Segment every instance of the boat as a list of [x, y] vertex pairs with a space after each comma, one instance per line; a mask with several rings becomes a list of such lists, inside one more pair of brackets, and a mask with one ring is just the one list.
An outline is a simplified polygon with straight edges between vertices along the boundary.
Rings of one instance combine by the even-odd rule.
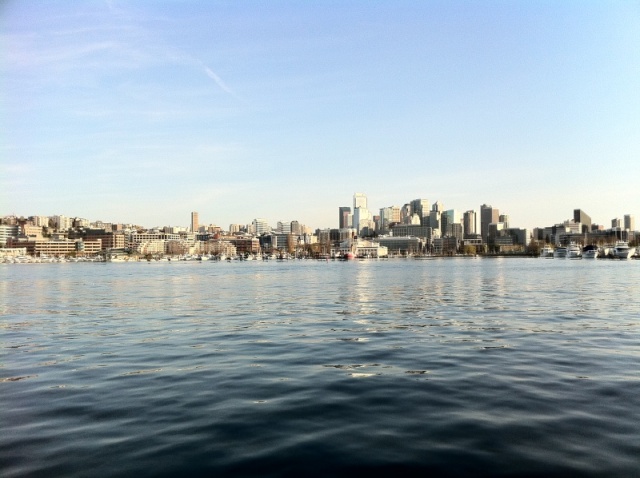
[[554, 252], [553, 248], [547, 245], [542, 248], [540, 252], [540, 257], [543, 258], [553, 259], [554, 257]]
[[570, 259], [581, 259], [582, 257], [582, 249], [576, 243], [572, 242], [571, 242], [567, 248], [567, 252], [566, 257]]
[[553, 257], [556, 258], [566, 258], [567, 256], [567, 247], [560, 246], [556, 248], [553, 254]]
[[599, 257], [599, 252], [597, 246], [591, 245], [585, 247], [582, 254], [582, 257], [586, 259], [594, 259], [598, 257]]
[[629, 247], [628, 242], [624, 241], [617, 241], [614, 247], [614, 257], [621, 259], [628, 259], [635, 253], [635, 248]]

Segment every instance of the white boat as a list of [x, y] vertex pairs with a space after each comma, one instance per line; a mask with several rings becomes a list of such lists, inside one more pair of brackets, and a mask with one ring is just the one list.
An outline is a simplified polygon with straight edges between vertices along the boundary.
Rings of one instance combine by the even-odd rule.
[[614, 250], [614, 254], [616, 258], [623, 259], [628, 259], [635, 253], [635, 248], [629, 247], [628, 242], [622, 241], [618, 241], [615, 245]]
[[597, 258], [599, 254], [598, 249], [594, 247], [594, 248], [585, 249], [583, 252], [582, 257], [586, 259], [593, 259]]
[[556, 248], [553, 254], [554, 254], [553, 258], [566, 258], [567, 256], [567, 248], [565, 247], [561, 246]]
[[553, 259], [554, 257], [554, 252], [553, 248], [549, 246], [546, 246], [541, 249], [540, 253], [540, 257], [543, 258]]
[[571, 242], [567, 248], [567, 255], [566, 257], [570, 259], [581, 259], [582, 257], [582, 249], [576, 243], [572, 242]]

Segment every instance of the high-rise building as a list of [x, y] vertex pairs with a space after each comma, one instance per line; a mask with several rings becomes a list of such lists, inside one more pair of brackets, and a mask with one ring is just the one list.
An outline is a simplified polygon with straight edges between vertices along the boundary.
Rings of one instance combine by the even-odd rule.
[[194, 211], [195, 212], [191, 212], [191, 232], [194, 233], [198, 232], [199, 226], [199, 217], [198, 213]]
[[633, 215], [624, 215], [624, 229], [631, 231], [635, 231], [635, 219]]
[[580, 209], [574, 209], [574, 222], [582, 224], [582, 233], [590, 232], [592, 223], [590, 216]]
[[373, 229], [373, 225], [372, 216], [367, 208], [360, 207], [356, 207], [354, 211], [352, 218], [353, 218], [353, 227], [359, 235], [362, 229], [366, 227]]
[[481, 231], [482, 241], [487, 242], [489, 235], [489, 224], [495, 223], [499, 223], [499, 209], [493, 208], [489, 205], [483, 204], [480, 208], [480, 213]]
[[279, 221], [278, 220], [277, 227], [277, 233], [282, 234], [290, 234], [291, 232], [291, 222]]
[[354, 213], [356, 208], [368, 209], [367, 208], [367, 196], [363, 193], [354, 193], [353, 200], [353, 205]]
[[351, 208], [349, 207], [339, 207], [339, 228], [342, 229], [350, 227], [349, 218], [351, 214]]
[[410, 224], [411, 222], [411, 207], [409, 203], [405, 204], [404, 204], [400, 210], [400, 222], [403, 224]]
[[509, 228], [509, 215], [505, 214], [501, 214], [503, 215], [499, 215], [499, 222], [503, 223], [504, 224], [504, 228], [507, 229]]
[[453, 209], [442, 212], [441, 217], [441, 227], [442, 235], [445, 236], [450, 235], [452, 229], [450, 228], [455, 224], [460, 225], [460, 230], [462, 230], [462, 217], [458, 210]]
[[422, 226], [423, 224], [424, 226], [425, 218], [429, 216], [430, 209], [430, 205], [428, 199], [415, 199], [410, 202], [411, 214], [417, 214], [420, 218]]
[[611, 227], [614, 228], [622, 228], [623, 222], [620, 218], [615, 218], [611, 220]]
[[473, 210], [469, 210], [464, 213], [463, 218], [463, 229], [464, 233], [469, 235], [476, 234], [477, 229], [476, 212]]
[[266, 220], [261, 218], [257, 218], [252, 221], [252, 225], [253, 233], [257, 235], [260, 235], [264, 233], [268, 233], [271, 232], [271, 228]]

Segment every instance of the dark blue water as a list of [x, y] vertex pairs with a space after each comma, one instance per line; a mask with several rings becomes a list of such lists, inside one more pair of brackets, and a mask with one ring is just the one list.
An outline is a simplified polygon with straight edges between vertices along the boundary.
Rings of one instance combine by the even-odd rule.
[[637, 476], [640, 472], [640, 261], [570, 261], [534, 259], [446, 259], [429, 261], [188, 263], [81, 264], [18, 264], [0, 266], [1, 359], [0, 378], [0, 473], [3, 477], [98, 476], [344, 476], [367, 472], [469, 476]]

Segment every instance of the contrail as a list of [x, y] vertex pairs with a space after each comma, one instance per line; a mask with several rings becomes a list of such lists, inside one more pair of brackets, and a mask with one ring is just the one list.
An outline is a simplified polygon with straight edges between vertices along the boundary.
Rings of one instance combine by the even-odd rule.
[[233, 92], [230, 88], [227, 87], [227, 86], [218, 75], [209, 68], [205, 66], [204, 68], [207, 75], [216, 82], [219, 87], [226, 92], [235, 96]]

